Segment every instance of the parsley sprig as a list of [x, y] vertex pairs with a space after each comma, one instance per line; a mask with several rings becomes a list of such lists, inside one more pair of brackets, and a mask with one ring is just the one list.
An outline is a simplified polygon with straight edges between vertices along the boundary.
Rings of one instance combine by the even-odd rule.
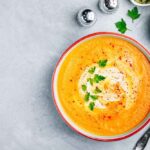
[[93, 84], [93, 79], [92, 78], [88, 78], [87, 80], [92, 86]]
[[139, 14], [138, 9], [137, 7], [132, 8], [134, 9], [128, 10], [127, 16], [128, 15], [132, 20], [133, 23], [134, 21], [135, 20], [139, 18], [141, 14]]
[[94, 109], [95, 103], [94, 102], [90, 102], [89, 107], [89, 108], [92, 112]]
[[90, 95], [90, 94], [91, 93], [87, 92], [84, 98], [84, 99], [86, 102], [89, 101]]
[[85, 91], [87, 90], [87, 87], [84, 83], [82, 86], [82, 90]]
[[91, 74], [93, 74], [95, 71], [96, 67], [95, 66], [91, 68], [87, 71]]
[[95, 94], [101, 93], [102, 92], [97, 86], [94, 91]]
[[115, 24], [118, 29], [118, 31], [122, 33], [123, 35], [127, 30], [127, 26], [125, 21], [123, 20], [125, 19], [121, 19], [121, 20], [115, 23]]
[[105, 77], [101, 75], [95, 74], [94, 78], [94, 82], [99, 83], [99, 81], [101, 81], [105, 79], [107, 77]]
[[99, 60], [98, 64], [99, 64], [100, 67], [105, 67], [107, 63], [107, 59], [103, 59], [105, 60]]
[[90, 95], [91, 99], [93, 100], [97, 100], [98, 98], [98, 96], [96, 95]]
[[[119, 32], [123, 34], [128, 30], [131, 30], [129, 29], [128, 28], [126, 22], [123, 18], [121, 20], [115, 23], [115, 25]], [[133, 23], [134, 21], [135, 20], [139, 18], [141, 14], [139, 12], [137, 7], [132, 8], [134, 9], [128, 10], [127, 14], [132, 20]]]

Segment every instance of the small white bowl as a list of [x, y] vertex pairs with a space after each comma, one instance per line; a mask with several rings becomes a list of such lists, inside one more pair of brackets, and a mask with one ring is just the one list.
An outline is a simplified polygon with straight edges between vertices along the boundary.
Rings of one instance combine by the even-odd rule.
[[137, 2], [134, 0], [130, 0], [134, 5], [140, 6], [144, 6], [144, 7], [146, 6], [150, 6], [150, 3], [146, 4], [141, 4]]

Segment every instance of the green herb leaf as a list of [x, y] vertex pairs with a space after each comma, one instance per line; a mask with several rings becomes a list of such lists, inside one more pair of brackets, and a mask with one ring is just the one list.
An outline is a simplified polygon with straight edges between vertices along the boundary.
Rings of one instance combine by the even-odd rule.
[[122, 19], [120, 19], [122, 20], [115, 23], [115, 24], [118, 29], [118, 31], [122, 33], [123, 35], [127, 30], [126, 22]]
[[91, 93], [87, 92], [84, 99], [86, 100], [84, 101], [89, 101], [90, 95], [90, 94]]
[[132, 8], [134, 9], [128, 10], [128, 14], [127, 12], [128, 15], [132, 20], [133, 21], [139, 18], [141, 14], [139, 14], [138, 9], [137, 7]]
[[97, 87], [96, 88], [94, 91], [95, 94], [103, 92]]
[[89, 107], [89, 108], [92, 112], [94, 109], [95, 103], [94, 102], [90, 102]]
[[90, 96], [93, 100], [97, 100], [98, 98], [98, 96], [94, 95], [90, 95]]
[[82, 90], [85, 91], [87, 90], [87, 86], [85, 85], [86, 84], [82, 85]]
[[107, 62], [106, 58], [105, 60], [99, 60], [98, 64], [99, 64], [100, 67], [105, 67], [107, 63]]
[[93, 79], [92, 78], [88, 78], [87, 81], [90, 82], [91, 85], [93, 85]]
[[103, 80], [107, 77], [105, 77], [101, 75], [95, 74], [94, 78], [94, 82], [99, 83], [99, 81]]
[[93, 67], [87, 71], [92, 74], [95, 72], [96, 67], [95, 66]]

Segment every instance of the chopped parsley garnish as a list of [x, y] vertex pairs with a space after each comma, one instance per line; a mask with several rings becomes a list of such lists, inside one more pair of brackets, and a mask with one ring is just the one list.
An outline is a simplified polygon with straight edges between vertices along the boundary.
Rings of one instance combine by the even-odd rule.
[[120, 19], [122, 20], [115, 23], [115, 24], [118, 29], [118, 31], [122, 33], [123, 35], [127, 30], [126, 22], [122, 19]]
[[[132, 31], [127, 27], [127, 25], [124, 19], [122, 18], [121, 20], [115, 23], [115, 25], [119, 32], [121, 32], [123, 34], [128, 30]], [[132, 20], [132, 22], [140, 17], [141, 15], [139, 12], [137, 7], [132, 8], [134, 9], [128, 10], [127, 14]], [[150, 1], [150, 0], [140, 0], [142, 1], [146, 2], [144, 1]], [[139, 0], [135, 0], [135, 1], [139, 1]]]
[[99, 83], [99, 81], [103, 80], [107, 77], [105, 77], [101, 75], [95, 74], [94, 78], [94, 82]]
[[91, 68], [87, 71], [91, 74], [93, 74], [95, 71], [96, 67], [95, 66]]
[[94, 91], [95, 94], [100, 93], [102, 92], [97, 86]]
[[99, 60], [98, 64], [99, 64], [100, 67], [105, 67], [107, 63], [107, 62], [106, 58], [105, 60]]
[[82, 90], [85, 91], [86, 91], [87, 87], [85, 84], [83, 85], [82, 86]]
[[93, 79], [92, 78], [88, 78], [87, 81], [90, 82], [91, 85], [93, 85]]
[[95, 104], [94, 102], [90, 102], [89, 107], [89, 109], [93, 111]]
[[133, 21], [139, 18], [141, 14], [139, 14], [138, 9], [137, 7], [132, 8], [134, 9], [128, 10], [128, 14], [127, 12], [128, 15], [132, 20]]
[[84, 101], [89, 101], [90, 95], [90, 94], [91, 93], [87, 92], [84, 99], [86, 100]]
[[96, 100], [98, 99], [98, 96], [94, 95], [90, 95], [91, 99]]

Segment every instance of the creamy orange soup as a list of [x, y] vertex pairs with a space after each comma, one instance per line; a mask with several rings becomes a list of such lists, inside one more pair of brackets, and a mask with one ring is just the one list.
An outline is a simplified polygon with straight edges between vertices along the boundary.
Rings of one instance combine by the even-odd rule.
[[150, 64], [146, 57], [134, 46], [128, 42], [124, 40], [118, 38], [112, 37], [94, 37], [96, 38], [89, 39], [77, 45], [66, 57], [61, 66], [58, 76], [57, 89], [59, 99], [64, 111], [71, 120], [78, 126], [85, 131], [97, 135], [115, 135], [123, 133], [131, 129], [140, 123], [148, 114], [150, 110]]

